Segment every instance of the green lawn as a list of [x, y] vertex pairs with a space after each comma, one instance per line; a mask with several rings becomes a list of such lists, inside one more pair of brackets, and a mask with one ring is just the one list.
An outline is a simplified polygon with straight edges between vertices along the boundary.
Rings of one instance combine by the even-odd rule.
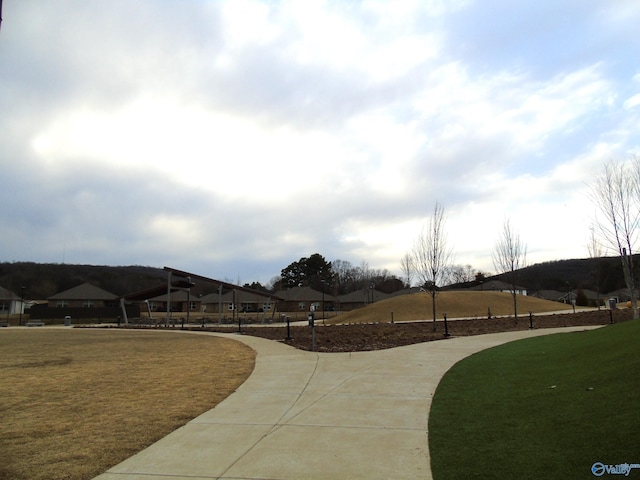
[[[551, 335], [514, 342], [475, 354], [458, 363], [444, 376], [434, 396], [429, 423], [429, 440], [433, 473], [436, 480], [501, 479], [551, 479], [598, 478], [591, 473], [591, 467], [596, 461], [608, 465], [640, 463], [640, 321], [628, 321], [592, 331]], [[640, 469], [633, 469], [627, 478], [640, 478]], [[620, 477], [605, 473], [602, 478]]]

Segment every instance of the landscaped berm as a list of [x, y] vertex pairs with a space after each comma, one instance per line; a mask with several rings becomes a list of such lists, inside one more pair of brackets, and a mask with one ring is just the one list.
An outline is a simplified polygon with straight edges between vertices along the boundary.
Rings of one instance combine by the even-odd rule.
[[[254, 368], [254, 352], [243, 344], [227, 339], [196, 335], [173, 335], [164, 328], [148, 328], [143, 330], [71, 328], [9, 328], [0, 329], [0, 452], [0, 479], [22, 480], [89, 479], [101, 473], [217, 404], [241, 385]], [[427, 294], [419, 294], [387, 300], [329, 320], [322, 325], [321, 316], [316, 316], [316, 349], [329, 352], [379, 349], [432, 340], [444, 340], [444, 326], [440, 316], [434, 332], [430, 317], [431, 305]], [[467, 317], [472, 319], [451, 321], [448, 326], [451, 336], [470, 335], [530, 327], [529, 310], [535, 328], [558, 326], [603, 324], [627, 320], [631, 314], [626, 310], [579, 313], [575, 314], [543, 315], [548, 312], [571, 308], [561, 304], [520, 297], [518, 304], [523, 313], [517, 324], [511, 314], [511, 296], [507, 294], [442, 292], [438, 297], [439, 312], [447, 312], [450, 318]], [[286, 327], [243, 327], [243, 333], [285, 341]], [[311, 349], [310, 327], [291, 327], [290, 345]], [[598, 349], [600, 359], [614, 365], [626, 359], [602, 357], [602, 349]], [[548, 387], [563, 385], [549, 376]], [[534, 365], [539, 358], [516, 360]], [[580, 358], [586, 359], [589, 351], [587, 344]], [[608, 402], [611, 411], [617, 410], [616, 402]], [[492, 309], [492, 319], [487, 318], [487, 308]], [[447, 428], [458, 428], [452, 420]], [[394, 311], [395, 323], [389, 323]], [[507, 428], [503, 434], [512, 438]]]
[[[465, 291], [446, 291], [437, 293], [436, 300], [436, 318], [442, 320], [445, 313], [449, 319], [458, 318], [478, 318], [485, 319], [489, 316], [512, 316], [514, 311], [513, 297], [510, 293], [500, 292]], [[389, 298], [360, 309], [340, 315], [331, 320], [330, 323], [357, 323], [390, 322], [392, 317], [396, 322], [432, 319], [432, 297], [427, 291], [413, 294]], [[528, 296], [517, 295], [517, 308], [520, 316], [528, 316], [529, 312], [536, 314], [560, 311], [569, 311], [573, 309], [571, 305], [550, 301]]]
[[[613, 312], [606, 310], [577, 309], [575, 315], [556, 312], [573, 312], [573, 306], [531, 297], [519, 296], [517, 304], [519, 313], [517, 322], [513, 315], [513, 298], [509, 293], [489, 292], [441, 292], [437, 298], [437, 322], [433, 323], [431, 296], [425, 292], [387, 299], [347, 313], [325, 312], [324, 322], [320, 311], [315, 313], [315, 350], [322, 352], [340, 352], [376, 350], [429, 341], [445, 339], [445, 332], [452, 336], [465, 336], [536, 328], [546, 328], [582, 325], [597, 325], [629, 319], [631, 314], [629, 309], [620, 309]], [[290, 327], [287, 343], [300, 349], [311, 350], [313, 346], [310, 330], [307, 326]], [[267, 328], [248, 326], [242, 326], [243, 333], [280, 341], [287, 338], [287, 330], [284, 326]], [[229, 331], [229, 327], [211, 327], [212, 331]], [[443, 319], [444, 312], [450, 320], [445, 327]]]

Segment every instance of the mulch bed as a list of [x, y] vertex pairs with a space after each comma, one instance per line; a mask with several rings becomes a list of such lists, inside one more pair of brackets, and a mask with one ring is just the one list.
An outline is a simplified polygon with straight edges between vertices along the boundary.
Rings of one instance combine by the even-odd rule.
[[[444, 321], [438, 320], [435, 331], [433, 322], [386, 323], [338, 325], [326, 325], [316, 322], [315, 335], [315, 350], [321, 352], [346, 352], [379, 350], [417, 343], [446, 339]], [[529, 329], [532, 322], [534, 329], [575, 326], [601, 325], [625, 321], [632, 318], [631, 310], [621, 309], [612, 311], [608, 310], [581, 312], [573, 314], [535, 315], [530, 319], [528, 314], [518, 317], [517, 325], [512, 317], [485, 319], [452, 320], [447, 322], [449, 337], [467, 336]], [[302, 350], [312, 350], [312, 338], [310, 326], [290, 326], [290, 339], [287, 339], [287, 327], [259, 327], [242, 325], [240, 333], [236, 327], [184, 327], [194, 331], [234, 332], [282, 342]]]

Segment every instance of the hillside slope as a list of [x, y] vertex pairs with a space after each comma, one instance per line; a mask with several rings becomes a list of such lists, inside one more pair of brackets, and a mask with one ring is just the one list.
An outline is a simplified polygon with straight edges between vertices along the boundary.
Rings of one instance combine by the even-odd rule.
[[[395, 297], [378, 302], [357, 310], [338, 315], [335, 319], [331, 319], [330, 323], [353, 323], [390, 322], [392, 313], [394, 321], [427, 320], [432, 320], [432, 301], [429, 293], [421, 292], [413, 294]], [[489, 308], [493, 316], [500, 316], [513, 315], [513, 302], [511, 294], [507, 293], [480, 291], [447, 291], [439, 293], [436, 300], [437, 318], [442, 319], [445, 312], [448, 318], [472, 317], [487, 318]], [[535, 314], [566, 310], [572, 310], [572, 306], [560, 303], [519, 295], [517, 299], [518, 315], [526, 316], [530, 311]]]

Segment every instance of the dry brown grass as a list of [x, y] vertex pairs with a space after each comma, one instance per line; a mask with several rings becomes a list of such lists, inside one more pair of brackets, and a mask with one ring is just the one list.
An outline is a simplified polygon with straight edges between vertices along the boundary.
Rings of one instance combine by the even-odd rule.
[[[432, 299], [429, 293], [422, 292], [413, 294], [389, 298], [360, 309], [342, 314], [328, 323], [358, 323], [389, 322], [391, 318], [391, 311], [395, 322], [432, 319]], [[513, 315], [513, 302], [511, 293], [472, 291], [446, 291], [439, 293], [436, 299], [437, 318], [442, 319], [443, 313], [447, 313], [448, 318], [457, 318], [470, 317], [487, 318], [490, 307], [492, 316], [500, 316]], [[519, 315], [528, 315], [529, 310], [535, 314], [572, 309], [570, 305], [540, 299], [526, 296], [518, 295], [517, 302]]]
[[253, 369], [256, 352], [241, 343], [216, 337], [155, 331], [128, 331], [45, 328], [1, 329], [0, 334], [0, 452], [0, 479], [89, 479], [134, 454], [220, 402], [244, 382]]

